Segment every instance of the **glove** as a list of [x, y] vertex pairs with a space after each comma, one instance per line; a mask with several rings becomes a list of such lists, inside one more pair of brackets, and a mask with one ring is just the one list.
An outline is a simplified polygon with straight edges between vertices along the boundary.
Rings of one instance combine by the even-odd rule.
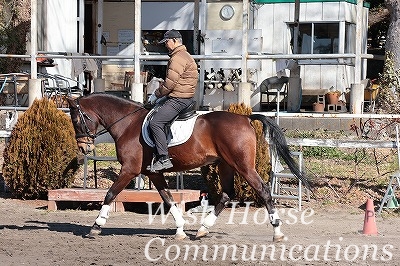
[[148, 99], [148, 102], [150, 102], [150, 104], [154, 105], [157, 99], [157, 97], [154, 92], [153, 92]]

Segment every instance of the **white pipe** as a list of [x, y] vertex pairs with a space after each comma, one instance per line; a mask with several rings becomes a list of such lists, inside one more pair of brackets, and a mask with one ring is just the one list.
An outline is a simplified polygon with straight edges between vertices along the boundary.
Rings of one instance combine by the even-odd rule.
[[356, 46], [355, 50], [356, 50], [355, 65], [354, 72], [355, 74], [354, 79], [354, 83], [358, 85], [361, 81], [361, 66], [362, 38], [362, 28], [363, 18], [362, 20], [363, 14], [363, 0], [358, 0], [356, 9], [357, 13], [356, 18], [356, 41], [355, 39]]
[[131, 99], [135, 101], [142, 102], [144, 101], [144, 97], [143, 84], [141, 83], [140, 76], [141, 71], [140, 66], [140, 58], [142, 41], [141, 40], [141, 0], [135, 0], [134, 20], [134, 24], [135, 22], [134, 29], [134, 82], [131, 88]]
[[77, 20], [78, 18], [78, 34], [79, 32], [78, 41], [79, 43], [78, 48], [78, 52], [80, 53], [84, 53], [84, 41], [85, 43], [84, 37], [85, 19], [85, 4], [83, 0], [81, 0], [76, 3], [80, 6], [78, 8], [79, 12]]
[[30, 54], [31, 56], [30, 60], [31, 64], [31, 79], [37, 79], [37, 65], [36, 61], [37, 45], [37, 24], [38, 26], [37, 19], [37, 0], [31, 0], [31, 30], [30, 34], [31, 40]]
[[135, 78], [135, 83], [140, 83], [140, 64], [141, 44], [141, 0], [137, 0], [139, 1], [135, 1], [134, 20], [134, 65], [135, 75], [134, 80]]
[[249, 18], [248, 13], [248, 1], [244, 0], [243, 3], [242, 25], [242, 61], [241, 66], [242, 70], [241, 81], [243, 82], [247, 82], [247, 66], [248, 46], [248, 22]]

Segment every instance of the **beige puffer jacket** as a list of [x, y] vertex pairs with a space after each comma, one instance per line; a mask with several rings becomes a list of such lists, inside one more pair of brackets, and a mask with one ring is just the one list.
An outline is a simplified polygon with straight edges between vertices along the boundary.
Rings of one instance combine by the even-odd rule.
[[167, 71], [165, 80], [155, 92], [155, 95], [159, 98], [167, 95], [171, 97], [184, 98], [189, 98], [194, 96], [196, 88], [198, 81], [198, 73], [197, 64], [189, 53], [184, 45], [182, 45], [175, 48], [169, 55], [170, 59], [167, 65]]

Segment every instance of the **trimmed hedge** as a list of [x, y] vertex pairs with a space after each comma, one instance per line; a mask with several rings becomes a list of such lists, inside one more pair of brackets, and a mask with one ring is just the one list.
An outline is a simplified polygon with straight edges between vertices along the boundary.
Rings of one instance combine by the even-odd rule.
[[68, 187], [74, 182], [74, 175], [79, 167], [77, 157], [77, 148], [73, 126], [69, 116], [56, 108], [55, 104], [44, 97], [42, 100], [35, 100], [33, 104], [19, 119], [12, 131], [11, 137], [4, 151], [3, 176], [6, 184], [15, 197], [25, 199], [32, 199], [47, 198], [47, 194], [48, 190]]
[[[262, 128], [262, 123], [258, 121], [252, 122], [257, 137], [256, 156], [256, 170], [265, 182], [269, 182], [271, 168], [268, 145], [265, 139]], [[242, 203], [244, 202], [253, 201], [255, 206], [263, 206], [263, 203], [254, 190], [247, 182], [244, 178], [240, 176], [235, 172], [234, 180], [235, 198], [231, 200], [236, 200]], [[208, 165], [201, 168], [201, 172], [206, 181], [209, 191], [208, 191], [210, 200], [215, 203], [219, 200], [218, 196], [222, 193], [218, 171], [218, 165]], [[229, 112], [246, 115], [250, 115], [252, 113], [252, 109], [244, 104], [231, 104], [228, 110]]]

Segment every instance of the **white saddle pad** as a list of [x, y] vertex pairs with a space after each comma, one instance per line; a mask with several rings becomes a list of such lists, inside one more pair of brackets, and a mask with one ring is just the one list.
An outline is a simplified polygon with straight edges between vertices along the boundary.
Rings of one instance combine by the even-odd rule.
[[[176, 146], [185, 142], [189, 139], [193, 131], [194, 125], [198, 116], [198, 114], [195, 115], [195, 116], [189, 119], [182, 121], [174, 121], [171, 127], [172, 138], [170, 142], [168, 143], [168, 147]], [[153, 141], [149, 133], [148, 127], [149, 121], [148, 117], [149, 118], [155, 110], [153, 108], [147, 115], [142, 126], [142, 134], [145, 141], [150, 147], [154, 147], [155, 146]]]

